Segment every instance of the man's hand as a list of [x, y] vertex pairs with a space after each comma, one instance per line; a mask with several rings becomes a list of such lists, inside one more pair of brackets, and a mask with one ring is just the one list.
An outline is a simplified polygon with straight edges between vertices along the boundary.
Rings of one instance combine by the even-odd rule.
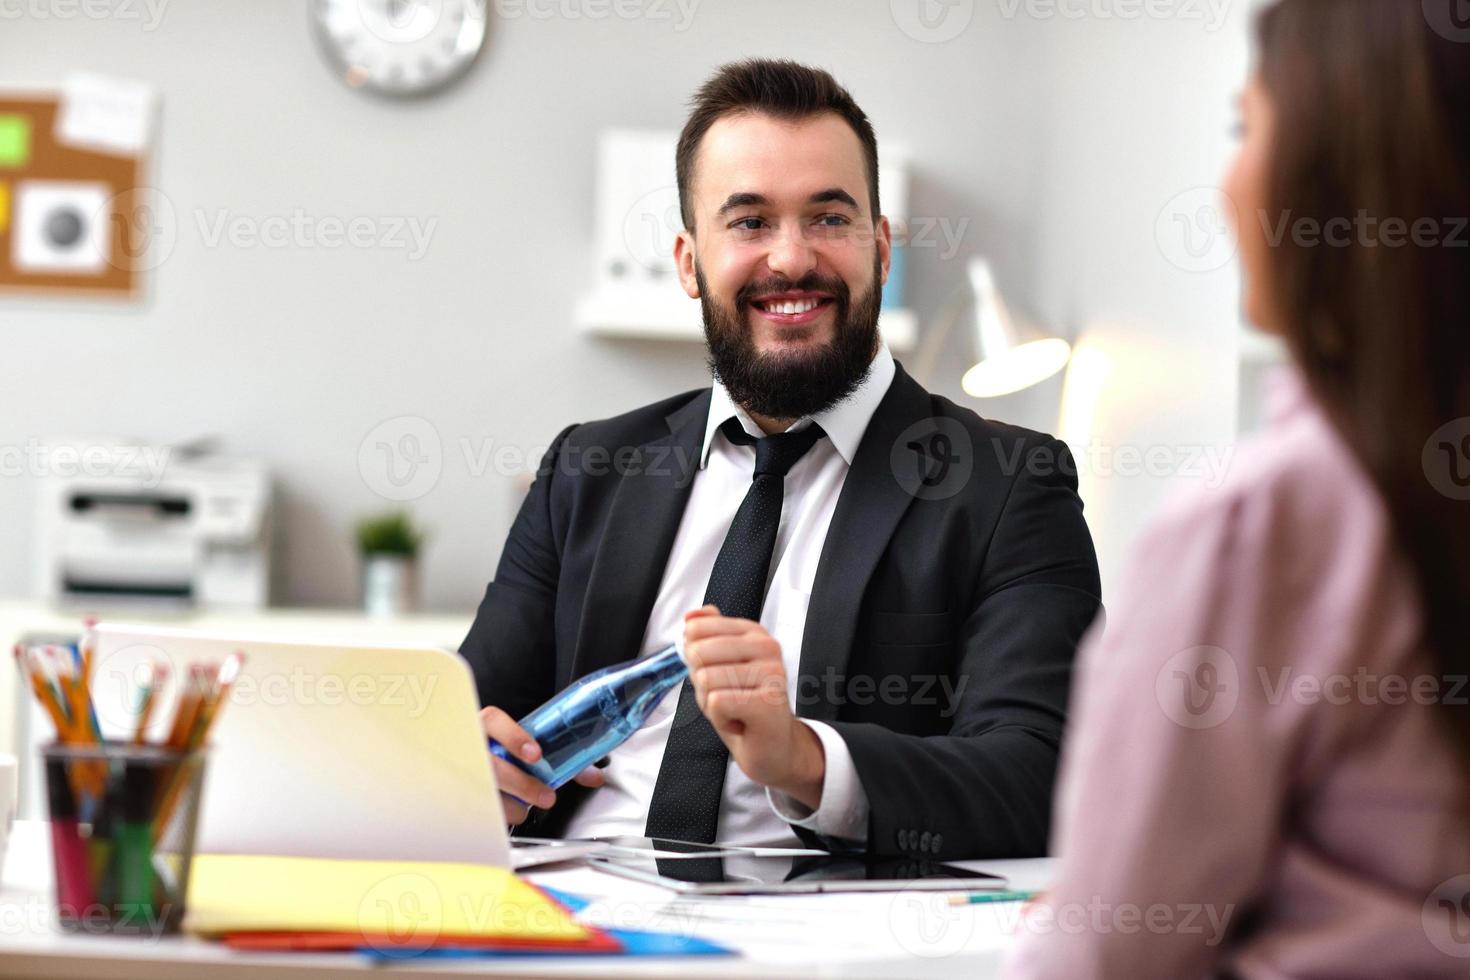
[[687, 613], [685, 619], [685, 653], [700, 707], [742, 771], [754, 782], [783, 792], [815, 811], [820, 803], [825, 772], [825, 756], [818, 736], [794, 716], [788, 700], [787, 679], [779, 643], [755, 621], [723, 617], [713, 605]]
[[[545, 784], [521, 769], [498, 757], [492, 757], [497, 784], [501, 790], [501, 800], [507, 823], [516, 827], [526, 820], [531, 806], [549, 810], [556, 803], [556, 793]], [[541, 759], [541, 747], [507, 714], [497, 707], [485, 707], [480, 715], [485, 733], [506, 748], [511, 754], [527, 763], [534, 763]], [[575, 783], [594, 788], [604, 784], [603, 772], [594, 766], [586, 769], [575, 777]]]

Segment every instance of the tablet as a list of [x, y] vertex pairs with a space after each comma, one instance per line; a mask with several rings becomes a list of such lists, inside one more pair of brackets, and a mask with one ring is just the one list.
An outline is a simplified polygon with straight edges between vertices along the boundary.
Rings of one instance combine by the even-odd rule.
[[802, 894], [848, 892], [947, 891], [956, 892], [1003, 890], [1008, 882], [1004, 877], [941, 863], [914, 859], [876, 859], [845, 855], [799, 856], [739, 855], [670, 859], [650, 853], [642, 855], [618, 854], [593, 856], [588, 863], [599, 871], [662, 886], [683, 894], [714, 895]]

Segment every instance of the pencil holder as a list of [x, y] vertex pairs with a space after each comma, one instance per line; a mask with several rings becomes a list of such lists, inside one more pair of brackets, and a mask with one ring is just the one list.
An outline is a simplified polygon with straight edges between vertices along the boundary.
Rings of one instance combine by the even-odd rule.
[[205, 764], [205, 749], [187, 753], [146, 745], [107, 741], [99, 745], [51, 744], [41, 748], [46, 773], [58, 921], [66, 930], [155, 937], [177, 931], [183, 919]]

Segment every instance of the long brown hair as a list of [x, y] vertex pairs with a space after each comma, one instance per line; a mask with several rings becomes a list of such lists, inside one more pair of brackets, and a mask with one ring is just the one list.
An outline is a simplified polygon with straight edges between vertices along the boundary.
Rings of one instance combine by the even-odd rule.
[[[1258, 23], [1261, 80], [1276, 112], [1267, 196], [1272, 216], [1354, 223], [1351, 244], [1307, 246], [1285, 239], [1272, 252], [1271, 294], [1296, 363], [1387, 505], [1397, 545], [1416, 575], [1426, 646], [1443, 678], [1470, 676], [1470, 503], [1429, 466], [1441, 446], [1429, 445], [1432, 435], [1463, 419], [1463, 430], [1448, 447], [1450, 467], [1460, 466], [1461, 438], [1470, 435], [1470, 160], [1470, 26], [1454, 21], [1455, 0], [1375, 0], [1282, 0], [1262, 13]], [[1444, 704], [1446, 727], [1470, 769], [1470, 707]], [[1392, 237], [1382, 221], [1399, 218]]]

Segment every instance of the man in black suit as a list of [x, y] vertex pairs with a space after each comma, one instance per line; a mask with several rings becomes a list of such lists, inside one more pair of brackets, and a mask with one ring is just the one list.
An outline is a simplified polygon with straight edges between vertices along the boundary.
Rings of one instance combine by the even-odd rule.
[[773, 844], [805, 842], [882, 854], [951, 858], [1031, 856], [1044, 854], [1073, 654], [1100, 606], [1097, 564], [1066, 446], [1048, 436], [993, 422], [924, 390], [893, 361], [876, 328], [891, 252], [891, 229], [879, 211], [876, 138], [864, 114], [829, 74], [788, 62], [752, 61], [726, 66], [701, 88], [680, 140], [677, 163], [683, 222], [675, 253], [684, 290], [701, 301], [714, 384], [607, 420], [568, 427], [553, 442], [517, 519], [462, 651], [474, 669], [487, 733], [530, 763], [540, 752], [514, 721], [591, 670], [657, 650], [682, 635], [692, 676], [632, 739], [557, 795], [518, 768], [496, 759], [508, 819], [541, 835], [631, 833], [688, 840]]

